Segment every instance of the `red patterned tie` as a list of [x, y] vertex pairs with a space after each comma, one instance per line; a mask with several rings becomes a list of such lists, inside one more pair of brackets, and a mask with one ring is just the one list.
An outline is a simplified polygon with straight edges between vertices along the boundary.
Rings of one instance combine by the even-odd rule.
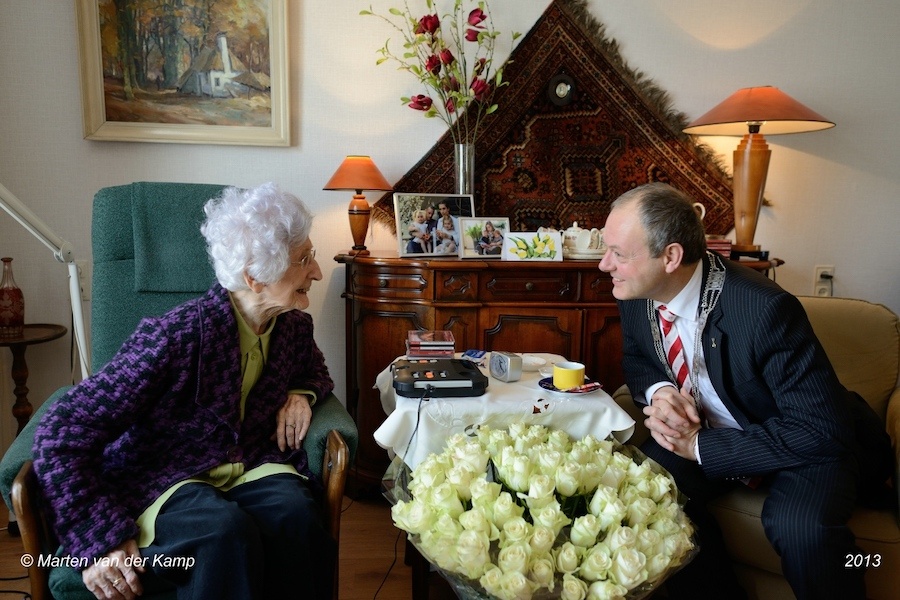
[[690, 382], [688, 378], [688, 367], [684, 355], [682, 342], [676, 328], [673, 327], [676, 316], [664, 305], [659, 305], [659, 312], [662, 330], [664, 337], [664, 347], [666, 350], [667, 359], [676, 377], [679, 390], [687, 384], [690, 391]]

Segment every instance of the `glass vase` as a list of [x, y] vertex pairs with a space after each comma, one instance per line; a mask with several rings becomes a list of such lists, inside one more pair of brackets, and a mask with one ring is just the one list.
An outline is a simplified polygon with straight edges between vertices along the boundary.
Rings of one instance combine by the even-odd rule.
[[454, 157], [455, 177], [456, 187], [455, 192], [459, 195], [465, 195], [474, 194], [475, 184], [475, 148], [474, 144], [468, 143], [458, 143], [454, 145]]
[[0, 337], [13, 338], [22, 336], [24, 328], [24, 299], [22, 291], [15, 283], [12, 270], [12, 258], [5, 257], [1, 259], [3, 264], [2, 277], [0, 281]]

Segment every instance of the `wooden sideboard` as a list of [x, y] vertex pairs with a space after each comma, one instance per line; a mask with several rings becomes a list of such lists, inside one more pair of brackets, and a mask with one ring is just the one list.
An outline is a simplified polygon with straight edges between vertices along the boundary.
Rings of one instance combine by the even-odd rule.
[[373, 388], [376, 377], [396, 357], [404, 354], [407, 331], [413, 329], [449, 329], [455, 334], [457, 351], [473, 349], [555, 353], [585, 363], [588, 376], [598, 379], [610, 393], [624, 383], [621, 368], [622, 337], [618, 310], [614, 299], [610, 277], [599, 270], [597, 261], [524, 262], [426, 257], [354, 256], [339, 254], [334, 260], [345, 265], [347, 372], [347, 406], [361, 433], [351, 485], [367, 488], [379, 484], [388, 464], [388, 455], [373, 439], [373, 433], [385, 418], [378, 390]]

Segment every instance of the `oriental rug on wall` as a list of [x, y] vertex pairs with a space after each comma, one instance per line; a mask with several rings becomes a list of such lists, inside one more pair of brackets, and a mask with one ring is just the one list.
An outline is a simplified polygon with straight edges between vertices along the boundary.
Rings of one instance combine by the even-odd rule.
[[[604, 27], [587, 10], [585, 0], [555, 0], [516, 48], [505, 68], [504, 79], [511, 83], [498, 93], [499, 110], [487, 118], [484, 132], [476, 143], [475, 213], [480, 216], [509, 216], [511, 231], [533, 231], [544, 225], [564, 229], [576, 221], [583, 227], [603, 227], [612, 201], [625, 191], [654, 180], [670, 183], [706, 207], [705, 229], [711, 234], [726, 234], [733, 226], [731, 180], [713, 153], [681, 132], [687, 121], [684, 115], [671, 109], [667, 95], [640, 73], [628, 67], [618, 53], [617, 43], [604, 36]], [[448, 132], [394, 187], [397, 192], [454, 193], [453, 141]], [[374, 217], [393, 228], [393, 204], [388, 193], [375, 204]], [[570, 86], [569, 94], [562, 98], [554, 92], [560, 82]]]

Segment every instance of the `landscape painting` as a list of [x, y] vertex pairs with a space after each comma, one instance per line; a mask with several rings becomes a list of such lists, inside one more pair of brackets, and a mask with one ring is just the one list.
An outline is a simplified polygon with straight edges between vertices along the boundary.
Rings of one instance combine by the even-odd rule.
[[286, 0], [78, 0], [78, 9], [85, 138], [101, 140], [272, 145], [289, 145], [289, 122], [287, 97]]

